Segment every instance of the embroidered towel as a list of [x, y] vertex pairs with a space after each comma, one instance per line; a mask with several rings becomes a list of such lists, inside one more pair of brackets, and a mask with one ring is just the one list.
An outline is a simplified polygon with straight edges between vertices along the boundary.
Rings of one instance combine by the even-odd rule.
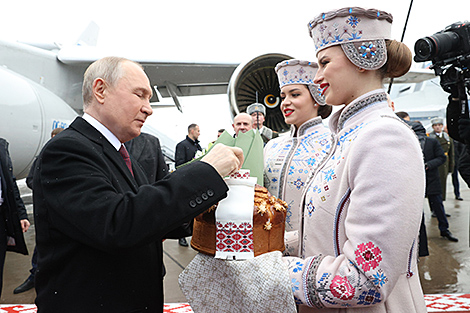
[[254, 257], [253, 233], [253, 217], [254, 195], [254, 189], [257, 179], [250, 176], [250, 170], [241, 170], [225, 179], [225, 181], [229, 187], [228, 196], [224, 199], [220, 201], [215, 212], [216, 224], [216, 249], [215, 258], [231, 260], [240, 260], [249, 259]]

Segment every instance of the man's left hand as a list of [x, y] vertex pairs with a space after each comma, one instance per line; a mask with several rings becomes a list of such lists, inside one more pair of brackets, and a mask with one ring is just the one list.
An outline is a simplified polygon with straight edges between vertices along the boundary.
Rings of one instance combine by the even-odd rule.
[[21, 220], [20, 221], [23, 233], [26, 232], [27, 232], [28, 228], [29, 230], [30, 224], [29, 220], [25, 219]]

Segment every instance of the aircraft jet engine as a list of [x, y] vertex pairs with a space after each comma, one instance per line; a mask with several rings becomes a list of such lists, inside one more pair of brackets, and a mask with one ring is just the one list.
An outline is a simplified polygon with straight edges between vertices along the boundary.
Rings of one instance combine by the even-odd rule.
[[246, 107], [255, 102], [263, 104], [266, 108], [265, 125], [273, 130], [280, 132], [285, 132], [291, 128], [284, 122], [284, 117], [280, 109], [280, 90], [277, 75], [274, 70], [275, 65], [284, 60], [293, 58], [284, 54], [271, 53], [259, 56], [245, 63], [240, 64], [233, 73], [230, 80], [228, 88], [228, 93], [231, 112], [233, 116], [241, 112], [246, 112]]

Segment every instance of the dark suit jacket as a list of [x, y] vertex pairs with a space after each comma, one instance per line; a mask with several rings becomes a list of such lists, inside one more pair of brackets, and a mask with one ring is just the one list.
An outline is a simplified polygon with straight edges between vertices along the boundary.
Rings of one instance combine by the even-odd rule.
[[153, 183], [165, 177], [168, 173], [168, 168], [161, 150], [160, 142], [158, 138], [152, 135], [145, 133], [141, 133], [139, 136], [125, 143], [125, 145], [133, 161], [136, 160], [141, 166], [147, 177], [149, 183]]
[[2, 196], [4, 200], [3, 205], [4, 212], [0, 212], [3, 214], [2, 218], [6, 219], [6, 227], [7, 235], [15, 239], [15, 245], [9, 245], [7, 248], [8, 251], [12, 251], [27, 255], [28, 253], [23, 234], [20, 222], [23, 219], [27, 219], [27, 213], [23, 202], [20, 196], [20, 193], [16, 183], [16, 179], [13, 174], [13, 169], [11, 160], [8, 149], [8, 142], [4, 139], [0, 137], [0, 168], [1, 172], [0, 174], [2, 190]]
[[145, 185], [146, 177], [139, 167], [133, 165], [134, 179], [120, 155], [102, 135], [82, 118], [77, 118], [68, 128], [46, 144], [38, 159], [34, 180], [34, 199], [36, 206], [35, 219], [38, 256], [38, 270], [36, 274], [37, 307], [39, 313], [66, 312], [163, 312], [162, 256], [161, 238], [173, 228], [193, 218], [226, 196], [228, 188], [214, 168], [203, 162], [196, 162], [174, 172], [152, 185]]

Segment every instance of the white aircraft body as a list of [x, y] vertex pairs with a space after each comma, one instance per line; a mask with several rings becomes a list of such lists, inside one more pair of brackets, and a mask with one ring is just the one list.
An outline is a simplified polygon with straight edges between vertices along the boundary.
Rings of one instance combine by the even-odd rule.
[[[32, 163], [44, 145], [50, 138], [51, 131], [58, 127], [66, 128], [82, 111], [82, 101], [81, 90], [84, 71], [94, 61], [107, 55], [117, 55], [100, 52], [95, 48], [98, 34], [98, 25], [91, 23], [74, 46], [61, 48], [58, 44], [19, 43], [0, 40], [0, 135], [10, 143], [10, 153], [13, 161], [14, 173], [18, 179], [26, 176]], [[280, 53], [272, 53], [256, 57], [244, 63], [198, 63], [194, 62], [150, 59], [138, 59], [122, 55], [142, 64], [155, 91], [151, 100], [154, 107], [158, 107], [165, 98], [181, 110], [179, 97], [184, 96], [219, 94], [228, 93], [231, 116], [246, 110], [247, 106], [255, 102], [264, 104], [267, 110], [265, 125], [280, 132], [288, 131], [289, 126], [285, 124], [282, 114], [278, 107], [280, 103], [278, 81], [273, 67], [279, 62], [293, 57]], [[144, 125], [143, 131], [155, 135], [160, 139], [163, 153], [169, 160], [173, 159], [176, 142], [155, 127]], [[411, 83], [434, 77], [433, 72], [424, 70], [411, 72], [395, 83]]]

